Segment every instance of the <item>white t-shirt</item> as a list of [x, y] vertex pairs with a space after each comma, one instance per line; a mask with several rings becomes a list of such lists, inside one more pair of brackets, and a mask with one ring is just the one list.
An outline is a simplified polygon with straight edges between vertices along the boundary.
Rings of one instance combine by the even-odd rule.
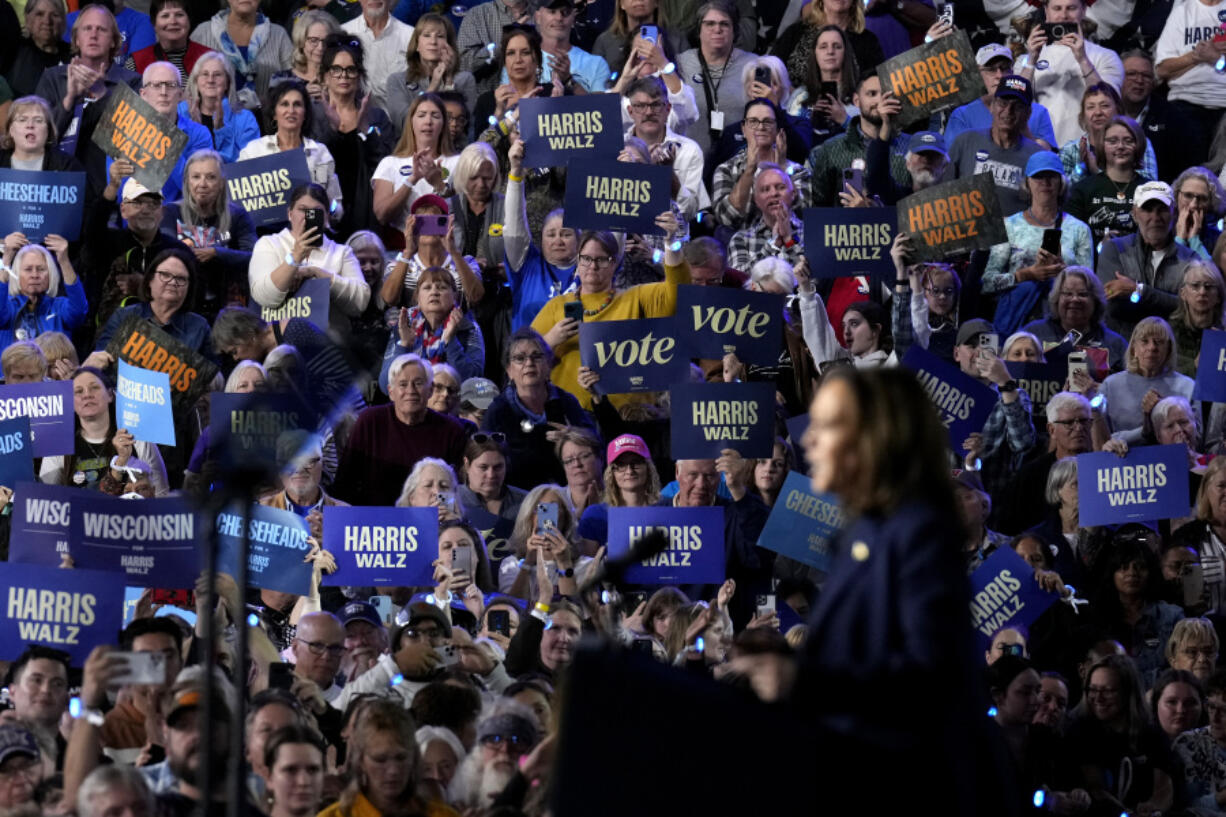
[[1086, 17], [1094, 21], [1098, 27], [1096, 38], [1103, 40], [1110, 38], [1117, 30], [1130, 21], [1135, 7], [1135, 0], [1098, 0], [1086, 10]]
[[[1013, 17], [1024, 15], [1030, 10], [1025, 0], [984, 0], [983, 4], [985, 11], [1002, 33], [1008, 34], [1012, 27], [1011, 21]], [[955, 7], [955, 26], [959, 23], [956, 5]]]
[[[407, 184], [412, 172], [412, 155], [402, 157], [390, 154], [381, 160], [372, 177], [372, 188], [376, 179], [392, 183], [394, 193]], [[400, 213], [388, 223], [398, 229], [403, 229], [411, 206], [415, 199], [420, 196], [435, 193], [434, 187], [427, 180], [423, 179], [414, 185]], [[446, 171], [446, 178], [450, 178], [458, 163], [459, 155], [444, 157], [438, 161]]]
[[[1201, 40], [1212, 40], [1215, 32], [1226, 20], [1226, 0], [1219, 0], [1208, 7], [1198, 0], [1184, 0], [1171, 10], [1154, 50], [1156, 64], [1181, 56], [1191, 51]], [[1226, 108], [1226, 75], [1219, 74], [1212, 65], [1200, 63], [1170, 81], [1168, 99], [1187, 102], [1219, 110]]]
[[[1033, 84], [1037, 100], [1049, 110], [1058, 144], [1062, 145], [1079, 137], [1082, 131], [1079, 121], [1081, 101], [1086, 85], [1082, 70], [1069, 47], [1057, 44], [1048, 44], [1043, 47], [1034, 66]], [[1109, 83], [1118, 91], [1122, 84], [1124, 72], [1121, 60], [1115, 52], [1091, 42], [1085, 42], [1086, 57], [1095, 68], [1101, 80]], [[1021, 57], [1014, 69], [1019, 74], [1022, 70]]]

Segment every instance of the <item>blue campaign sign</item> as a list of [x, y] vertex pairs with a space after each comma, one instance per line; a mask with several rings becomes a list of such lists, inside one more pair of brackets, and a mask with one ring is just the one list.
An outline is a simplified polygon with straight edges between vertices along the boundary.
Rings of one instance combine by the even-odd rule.
[[75, 487], [51, 485], [33, 482], [25, 482], [15, 485], [9, 553], [9, 562], [36, 564], [58, 568], [62, 556], [69, 553], [69, 537], [72, 502], [85, 496], [89, 493]]
[[691, 357], [720, 360], [725, 354], [734, 353], [744, 363], [760, 365], [777, 365], [783, 346], [784, 296], [732, 288], [686, 285], [678, 287], [678, 298], [675, 316]]
[[317, 427], [316, 413], [297, 395], [264, 391], [245, 393], [213, 393], [210, 398], [209, 448], [223, 466], [254, 462], [283, 463], [288, 461], [304, 441], [303, 431], [311, 431]]
[[895, 271], [890, 252], [896, 233], [897, 219], [896, 208], [889, 207], [845, 208], [841, 207], [819, 208], [806, 208], [803, 213], [806, 258], [809, 263], [810, 275], [815, 279], [860, 276], [893, 276]]
[[330, 280], [321, 278], [312, 278], [302, 282], [296, 291], [276, 307], [259, 307], [260, 315], [267, 323], [287, 321], [293, 318], [303, 318], [318, 328], [326, 332], [329, 326]]
[[615, 159], [624, 146], [621, 101], [618, 95], [598, 93], [578, 96], [546, 97], [531, 97], [520, 100], [518, 127], [524, 143], [524, 166], [532, 168], [557, 167], [570, 161], [605, 158]]
[[801, 468], [801, 473], [807, 474], [808, 470], [805, 455], [804, 435], [809, 427], [810, 419], [807, 413], [788, 418], [785, 422], [788, 437], [797, 466]]
[[27, 418], [19, 417], [0, 422], [0, 485], [13, 489], [20, 482], [28, 482], [34, 480], [32, 448], [30, 437], [30, 423]]
[[1080, 523], [1083, 527], [1180, 518], [1188, 515], [1190, 510], [1187, 448], [1181, 444], [1132, 447], [1124, 458], [1105, 452], [1077, 455]]
[[669, 545], [664, 551], [639, 564], [630, 566], [625, 576], [627, 582], [638, 584], [719, 584], [725, 580], [724, 508], [718, 506], [702, 507], [621, 507], [609, 508], [608, 525], [608, 554], [611, 559], [625, 554], [633, 543], [653, 530], [661, 530], [669, 537]]
[[994, 390], [938, 358], [916, 344], [904, 355], [903, 365], [914, 372], [935, 406], [942, 421], [949, 431], [950, 443], [955, 450], [961, 450], [962, 444], [971, 434], [980, 432], [999, 398]]
[[8, 564], [0, 574], [0, 594], [6, 615], [0, 618], [0, 660], [15, 660], [31, 643], [47, 646], [68, 652], [75, 666], [81, 666], [95, 645], [114, 643], [122, 626], [124, 583], [120, 575], [93, 570], [63, 569], [27, 564]]
[[124, 428], [140, 441], [172, 446], [176, 444], [173, 407], [168, 374], [140, 368], [119, 359], [116, 393], [116, 420], [120, 428]]
[[309, 594], [313, 569], [312, 563], [304, 561], [310, 550], [308, 541], [309, 530], [305, 519], [291, 512], [256, 504], [250, 507], [250, 512], [245, 514], [239, 506], [232, 506], [216, 515], [216, 525], [219, 538], [218, 571], [234, 576], [237, 569], [237, 556], [242, 540], [244, 523], [250, 532], [248, 559], [248, 586], [301, 595]]
[[678, 321], [671, 317], [650, 319], [586, 322], [580, 323], [579, 334], [581, 361], [601, 376], [595, 388], [603, 395], [648, 391], [667, 390], [671, 385], [688, 378], [690, 362], [684, 343], [679, 342]]
[[74, 453], [74, 419], [71, 381], [45, 381], [40, 383], [6, 385], [0, 386], [0, 421], [21, 417], [29, 419], [33, 453], [34, 458]]
[[327, 506], [323, 511], [323, 545], [335, 558], [338, 568], [336, 572], [323, 577], [323, 584], [341, 586], [433, 586], [433, 562], [438, 559], [438, 511], [434, 508], [368, 507]]
[[1218, 330], [1207, 330], [1202, 334], [1198, 367], [1193, 394], [1194, 399], [1210, 402], [1226, 402], [1226, 331]]
[[41, 243], [47, 235], [58, 235], [72, 242], [79, 238], [82, 223], [86, 174], [78, 171], [33, 171], [4, 168], [0, 170], [0, 235], [21, 232], [32, 242]]
[[179, 496], [139, 501], [123, 500], [92, 491], [72, 500], [70, 530], [71, 553], [76, 567], [125, 573], [127, 585], [171, 589], [194, 587], [200, 564], [196, 546], [199, 519], [187, 501]]
[[654, 222], [658, 215], [670, 211], [672, 168], [662, 166], [620, 162], [615, 159], [586, 159], [568, 163], [566, 187], [564, 198], [564, 225], [576, 229], [617, 230], [638, 234], [665, 234]]
[[1049, 607], [1058, 600], [1058, 593], [1044, 591], [1036, 581], [1033, 569], [1010, 547], [1000, 547], [974, 571], [970, 578], [972, 587], [971, 616], [977, 639], [984, 650], [988, 648], [994, 635], [1007, 626], [1028, 627]]
[[297, 185], [312, 181], [304, 151], [298, 149], [278, 152], [264, 157], [245, 160], [225, 165], [222, 170], [231, 201], [243, 207], [250, 215], [257, 226], [281, 225], [288, 220], [289, 194]]
[[1049, 355], [1047, 363], [1015, 362], [1006, 362], [1006, 366], [1012, 377], [1017, 381], [1019, 389], [1025, 391], [1032, 403], [1032, 412], [1036, 425], [1046, 424], [1045, 410], [1047, 402], [1056, 394], [1064, 390], [1068, 373], [1067, 356], [1056, 359]]
[[808, 477], [793, 471], [789, 473], [782, 486], [777, 500], [758, 539], [758, 545], [820, 570], [828, 571], [831, 559], [830, 549], [833, 540], [844, 524], [845, 517], [836, 497], [831, 494], [813, 493]]
[[671, 456], [675, 459], [716, 459], [723, 449], [734, 449], [747, 458], [768, 458], [773, 454], [775, 387], [772, 383], [748, 382], [744, 383], [686, 383], [674, 385], [670, 390], [671, 408]]

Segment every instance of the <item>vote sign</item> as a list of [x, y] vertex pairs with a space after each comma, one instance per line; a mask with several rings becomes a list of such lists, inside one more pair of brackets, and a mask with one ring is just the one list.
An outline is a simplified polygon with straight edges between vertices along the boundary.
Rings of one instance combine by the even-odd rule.
[[586, 159], [568, 162], [566, 188], [564, 198], [564, 225], [575, 229], [612, 230], [638, 234], [664, 234], [664, 230], [656, 225], [655, 218], [671, 209], [671, 167], [620, 162], [614, 159]]
[[74, 666], [82, 666], [95, 645], [114, 643], [122, 626], [124, 583], [117, 574], [91, 570], [68, 570], [37, 565], [9, 563], [0, 574], [0, 594], [6, 615], [0, 618], [0, 660], [14, 660], [32, 643], [63, 650], [71, 656]]
[[672, 317], [634, 320], [582, 322], [579, 327], [580, 361], [601, 376], [595, 388], [601, 395], [666, 390], [673, 384], [685, 379], [689, 371], [689, 354], [678, 340], [678, 321]]
[[668, 537], [669, 544], [662, 552], [628, 568], [625, 575], [626, 582], [637, 584], [720, 584], [725, 578], [724, 509], [718, 506], [688, 508], [668, 507], [609, 508], [608, 525], [608, 556], [613, 559], [625, 554], [635, 542], [649, 533], [659, 530]]
[[524, 166], [532, 168], [552, 168], [574, 159], [606, 158], [615, 159], [624, 146], [620, 95], [597, 93], [577, 96], [547, 97], [531, 97], [520, 100], [518, 125], [524, 144]]
[[994, 635], [1002, 629], [1011, 626], [1028, 627], [1049, 607], [1058, 600], [1058, 594], [1043, 590], [1034, 577], [1034, 570], [1012, 548], [1000, 547], [971, 575], [972, 597], [970, 609], [972, 623], [982, 650], [987, 650]]
[[438, 513], [436, 508], [365, 507], [328, 506], [323, 509], [323, 545], [335, 558], [339, 570], [323, 577], [322, 584], [334, 586], [434, 586], [433, 563], [438, 557]]
[[1134, 447], [1122, 458], [1108, 452], [1088, 453], [1077, 456], [1080, 515], [1079, 524], [1084, 527], [1179, 518], [1189, 515], [1190, 509], [1187, 447], [1181, 444]]
[[859, 276], [892, 276], [895, 271], [890, 251], [895, 237], [897, 220], [896, 207], [858, 208], [806, 208], [803, 212], [806, 257], [809, 263], [810, 276], [816, 279]]
[[909, 349], [902, 362], [904, 366], [914, 372], [932, 401], [949, 433], [951, 446], [956, 450], [961, 450], [962, 443], [972, 434], [981, 432], [999, 397], [994, 390], [945, 362], [916, 344]]
[[977, 68], [974, 50], [966, 33], [958, 29], [952, 34], [915, 47], [882, 63], [877, 70], [882, 89], [891, 91], [901, 102], [902, 108], [896, 119], [898, 127], [905, 127], [915, 122], [928, 119], [931, 114], [976, 100], [987, 93], [985, 84]]
[[784, 296], [731, 288], [684, 285], [678, 287], [676, 317], [691, 358], [721, 359], [726, 354], [734, 352], [742, 362], [759, 365], [777, 365], [782, 348]]
[[786, 476], [777, 500], [758, 539], [760, 546], [822, 571], [828, 571], [831, 560], [831, 542], [844, 525], [845, 517], [836, 497], [831, 494], [813, 492], [808, 477], [793, 471]]
[[996, 244], [1007, 243], [1008, 239], [993, 177], [988, 173], [939, 184], [908, 196], [897, 203], [898, 231], [911, 235], [915, 254], [913, 261], [940, 261], [949, 255], [976, 249], [987, 249]]
[[775, 386], [767, 382], [746, 382], [742, 383], [683, 383], [674, 385], [670, 390], [671, 404], [671, 456], [675, 459], [717, 459], [723, 449], [734, 449], [747, 458], [768, 458], [773, 454]]

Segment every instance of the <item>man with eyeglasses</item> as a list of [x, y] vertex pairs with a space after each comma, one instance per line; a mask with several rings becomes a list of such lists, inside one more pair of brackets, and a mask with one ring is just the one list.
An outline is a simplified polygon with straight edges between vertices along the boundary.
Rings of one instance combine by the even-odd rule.
[[198, 150], [212, 150], [213, 142], [209, 129], [192, 119], [185, 111], [180, 112], [178, 103], [182, 100], [183, 81], [179, 69], [169, 62], [154, 62], [144, 70], [140, 94], [155, 110], [169, 121], [174, 121], [178, 130], [187, 134], [188, 139], [162, 189], [162, 195], [165, 200], [176, 201], [182, 197], [183, 176], [187, 159]]
[[1184, 778], [1192, 796], [1188, 805], [1206, 813], [1218, 813], [1226, 808], [1226, 765], [1220, 761], [1226, 749], [1226, 670], [1217, 670], [1209, 678], [1205, 685], [1208, 724], [1182, 733], [1172, 742], [1172, 749], [1182, 762]]
[[647, 76], [632, 81], [625, 89], [624, 96], [628, 102], [632, 125], [624, 135], [638, 137], [648, 145], [654, 164], [670, 165], [684, 189], [675, 196], [687, 219], [693, 219], [697, 211], [709, 207], [711, 202], [703, 178], [703, 153], [697, 142], [672, 130], [669, 125], [669, 118], [672, 107], [666, 86], [659, 77]]
[[744, 149], [715, 169], [713, 178], [712, 213], [718, 223], [733, 230], [738, 230], [747, 226], [758, 213], [752, 199], [754, 181], [762, 163], [775, 163], [782, 167], [791, 178], [796, 194], [795, 207], [809, 200], [812, 194], [810, 173], [804, 167], [788, 159], [786, 155], [786, 136], [782, 133], [780, 124], [786, 113], [772, 102], [764, 99], [754, 99], [745, 105], [742, 129], [745, 140]]
[[950, 156], [957, 178], [966, 178], [985, 172], [992, 175], [1003, 215], [1007, 217], [1023, 210], [1025, 206], [1020, 194], [1025, 177], [1025, 169], [1031, 155], [1043, 150], [1037, 142], [1025, 136], [1032, 107], [1033, 93], [1030, 81], [1023, 77], [1010, 74], [1000, 79], [992, 98], [991, 109], [992, 123], [988, 129], [963, 131], [950, 146]]
[[1131, 117], [1140, 124], [1153, 149], [1158, 169], [1158, 178], [1172, 179], [1184, 168], [1193, 163], [1189, 157], [1206, 156], [1208, 152], [1207, 141], [1214, 135], [1201, 132], [1188, 117], [1168, 100], [1165, 94], [1154, 93], [1157, 86], [1153, 57], [1145, 49], [1134, 49], [1121, 54], [1124, 71], [1124, 79], [1120, 92], [1124, 114]]
[[1161, 181], [1150, 181], [1138, 186], [1133, 196], [1132, 218], [1137, 227], [1137, 232], [1103, 241], [1100, 248], [1096, 271], [1108, 298], [1107, 325], [1125, 337], [1130, 337], [1137, 322], [1150, 315], [1168, 319], [1180, 303], [1178, 294], [1188, 263], [1198, 257], [1197, 252], [1174, 241], [1174, 193], [1170, 186]]
[[1091, 430], [1094, 420], [1094, 411], [1084, 395], [1066, 391], [1058, 393], [1049, 400], [1046, 406], [1047, 430], [1051, 443], [1050, 450], [1021, 467], [1004, 489], [993, 494], [1000, 501], [992, 526], [1008, 534], [1015, 534], [1042, 523], [1047, 510], [1046, 491], [1049, 473], [1057, 461], [1093, 451]]
[[[979, 72], [986, 86], [986, 92], [982, 97], [955, 109], [951, 115], [944, 131], [944, 139], [951, 145], [959, 134], [968, 130], [982, 130], [990, 128], [992, 124], [991, 104], [997, 87], [1004, 76], [1012, 73], [1013, 53], [1007, 46], [999, 43], [991, 43], [980, 48], [976, 53], [976, 61]], [[1043, 147], [1050, 150], [1057, 146], [1050, 115], [1045, 106], [1036, 102], [1032, 105], [1024, 134], [1038, 142]]]
[[294, 674], [315, 683], [322, 692], [325, 700], [331, 702], [341, 694], [341, 688], [336, 682], [345, 648], [344, 644], [345, 632], [339, 620], [334, 614], [321, 611], [304, 615], [299, 621], [291, 647], [295, 665]]
[[362, 45], [372, 104], [386, 109], [386, 85], [389, 77], [407, 70], [406, 52], [414, 28], [392, 16], [390, 0], [361, 0], [362, 15], [343, 24], [342, 30], [357, 37]]
[[519, 773], [520, 761], [534, 749], [542, 735], [533, 713], [524, 705], [505, 698], [499, 700], [489, 715], [477, 724], [477, 743], [457, 769], [450, 788], [453, 794], [452, 805], [466, 812], [485, 813]]

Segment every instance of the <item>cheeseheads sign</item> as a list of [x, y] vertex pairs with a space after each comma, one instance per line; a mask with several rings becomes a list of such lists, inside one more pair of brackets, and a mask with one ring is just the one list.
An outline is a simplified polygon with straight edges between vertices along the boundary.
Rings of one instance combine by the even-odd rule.
[[914, 122], [927, 119], [932, 113], [970, 102], [986, 94], [985, 84], [976, 66], [975, 53], [965, 32], [957, 31], [952, 35], [921, 45], [882, 63], [877, 70], [883, 91], [891, 91], [900, 101], [902, 106], [896, 122], [899, 127], [905, 127]]
[[217, 373], [217, 367], [198, 353], [147, 320], [139, 317], [132, 317], [122, 323], [105, 350], [118, 360], [152, 371], [165, 372], [169, 377], [175, 416], [186, 416], [206, 390]]
[[604, 158], [615, 159], [624, 145], [622, 126], [621, 100], [618, 95], [601, 93], [578, 96], [526, 98], [519, 103], [519, 129], [524, 142], [524, 166], [534, 168], [553, 167], [574, 159]]
[[92, 140], [110, 157], [127, 159], [135, 165], [133, 178], [150, 190], [160, 191], [173, 169], [187, 142], [187, 133], [179, 129], [175, 118], [163, 116], [124, 83], [117, 83], [112, 88]]
[[939, 261], [951, 254], [990, 247], [995, 244], [1009, 242], [992, 174], [983, 173], [934, 186], [908, 196], [897, 203], [898, 231], [911, 235], [917, 261]]

